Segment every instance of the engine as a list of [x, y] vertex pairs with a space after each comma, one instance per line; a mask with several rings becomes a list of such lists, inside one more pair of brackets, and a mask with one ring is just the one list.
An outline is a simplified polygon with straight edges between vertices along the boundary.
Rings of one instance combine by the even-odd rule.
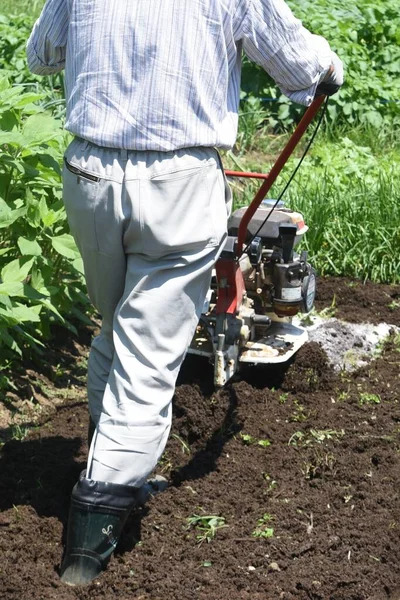
[[[256, 315], [269, 315], [273, 320], [273, 313], [281, 318], [294, 316], [299, 312], [308, 313], [312, 308], [314, 303], [316, 287], [315, 271], [307, 260], [307, 252], [303, 251], [299, 254], [294, 250], [308, 229], [301, 214], [288, 209], [280, 201], [271, 214], [271, 210], [276, 200], [265, 200], [257, 210], [249, 225], [247, 235], [247, 251], [240, 257], [240, 265], [248, 298], [253, 301]], [[239, 225], [246, 208], [242, 208], [234, 211], [229, 224], [228, 236], [237, 237]], [[269, 214], [268, 221], [264, 221]]]
[[231, 217], [228, 230], [228, 236], [216, 265], [216, 270], [196, 332], [188, 351], [192, 354], [208, 356], [214, 364], [214, 381], [216, 386], [223, 386], [238, 370], [240, 364], [263, 365], [288, 361], [308, 339], [307, 331], [299, 324], [291, 321], [298, 312], [309, 312], [313, 306], [316, 288], [315, 271], [308, 261], [306, 251], [296, 253], [295, 248], [308, 229], [301, 214], [288, 209], [281, 203], [270, 213], [275, 201], [267, 200], [257, 209], [248, 227], [245, 249], [237, 260], [238, 230], [245, 208], [236, 210]]

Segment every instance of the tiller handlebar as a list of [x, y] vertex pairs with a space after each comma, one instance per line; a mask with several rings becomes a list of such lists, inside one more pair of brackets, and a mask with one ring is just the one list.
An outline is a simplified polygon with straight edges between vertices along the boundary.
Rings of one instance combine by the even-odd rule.
[[244, 177], [260, 179], [266, 179], [262, 185], [244, 214], [240, 223], [238, 233], [238, 238], [236, 248], [236, 254], [239, 259], [241, 255], [248, 225], [259, 206], [274, 183], [310, 124], [319, 110], [326, 97], [322, 95], [315, 98], [313, 102], [303, 116], [300, 122], [289, 140], [268, 174], [239, 172], [226, 170], [225, 175], [233, 177]]

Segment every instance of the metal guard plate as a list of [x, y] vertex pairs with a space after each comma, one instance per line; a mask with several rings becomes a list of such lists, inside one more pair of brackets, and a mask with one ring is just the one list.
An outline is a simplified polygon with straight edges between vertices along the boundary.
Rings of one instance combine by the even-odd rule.
[[280, 363], [285, 362], [295, 354], [302, 345], [308, 341], [308, 334], [306, 330], [288, 323], [274, 323], [268, 328], [266, 336], [252, 342], [248, 342], [239, 357], [239, 362], [258, 364]]

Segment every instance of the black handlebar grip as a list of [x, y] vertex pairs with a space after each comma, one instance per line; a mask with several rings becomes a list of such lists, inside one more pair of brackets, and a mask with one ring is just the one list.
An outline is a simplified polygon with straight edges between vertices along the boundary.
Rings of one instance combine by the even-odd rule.
[[337, 84], [333, 83], [325, 82], [321, 82], [317, 87], [315, 97], [317, 97], [323, 95], [327, 96], [331, 96], [338, 92], [341, 86]]

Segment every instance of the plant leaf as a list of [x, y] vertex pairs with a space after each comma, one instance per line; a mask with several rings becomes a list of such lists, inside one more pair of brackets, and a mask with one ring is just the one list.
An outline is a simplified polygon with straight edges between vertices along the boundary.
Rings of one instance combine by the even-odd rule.
[[29, 240], [23, 237], [19, 237], [17, 243], [22, 255], [37, 256], [41, 256], [42, 252], [41, 248], [37, 241], [33, 240]]
[[65, 257], [74, 260], [80, 257], [80, 255], [75, 243], [74, 238], [69, 234], [62, 234], [62, 235], [51, 238], [53, 248], [60, 254]]
[[35, 258], [28, 260], [24, 258], [20, 258], [10, 262], [2, 268], [1, 275], [3, 283], [12, 282], [20, 282], [24, 281], [27, 277], [35, 261]]

